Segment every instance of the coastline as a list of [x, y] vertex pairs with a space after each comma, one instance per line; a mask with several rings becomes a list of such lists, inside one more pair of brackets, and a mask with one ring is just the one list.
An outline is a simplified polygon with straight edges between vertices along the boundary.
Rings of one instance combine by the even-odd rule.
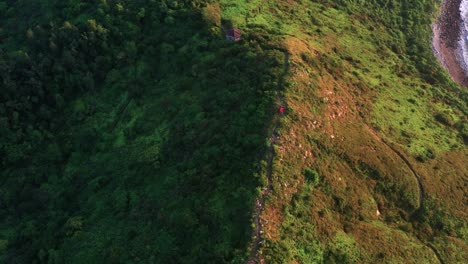
[[433, 34], [433, 41], [432, 45], [434, 53], [443, 67], [448, 71], [454, 81], [463, 86], [468, 87], [468, 68], [463, 58], [463, 48], [462, 50], [463, 41], [460, 41], [462, 32], [464, 28], [460, 10], [460, 7], [462, 0], [446, 0], [442, 3], [440, 16], [432, 26]]

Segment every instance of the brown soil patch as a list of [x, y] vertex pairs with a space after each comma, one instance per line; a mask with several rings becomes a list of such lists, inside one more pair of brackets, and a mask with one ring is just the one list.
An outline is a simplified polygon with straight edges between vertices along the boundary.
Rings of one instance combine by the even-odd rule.
[[[377, 226], [372, 223], [356, 222], [351, 232], [357, 243], [367, 251], [371, 255], [370, 258], [375, 260], [378, 263], [411, 263], [410, 260], [421, 260], [417, 263], [428, 263], [426, 261], [431, 260], [429, 263], [439, 263], [437, 257], [431, 249], [423, 244], [419, 244], [417, 239], [407, 236], [401, 231], [382, 226]], [[381, 222], [380, 225], [384, 225]]]
[[291, 55], [291, 57], [290, 57], [292, 61], [300, 61], [300, 55], [304, 53], [309, 54], [313, 56], [317, 56], [318, 55], [317, 51], [313, 50], [306, 42], [300, 39], [293, 37], [288, 37], [285, 42], [286, 47], [288, 51]]
[[278, 240], [279, 238], [279, 232], [278, 228], [281, 224], [283, 220], [282, 214], [279, 210], [278, 207], [272, 204], [268, 204], [265, 208], [261, 217], [263, 223], [264, 233], [264, 237], [267, 239], [274, 240]]
[[[312, 102], [304, 102], [290, 98], [285, 98], [285, 105], [287, 106], [289, 115], [295, 115], [304, 122], [298, 122], [296, 128], [284, 129], [276, 142], [276, 150], [275, 165], [273, 171], [273, 194], [270, 201], [266, 205], [261, 218], [265, 220], [264, 231], [264, 236], [272, 241], [279, 239], [280, 232], [280, 228], [283, 218], [283, 211], [284, 205], [290, 202], [292, 197], [304, 182], [303, 169], [313, 163], [314, 157], [312, 150], [307, 144], [303, 134], [301, 134], [295, 129], [303, 130], [307, 130], [307, 126], [311, 126], [314, 119], [305, 109], [310, 109], [312, 106]], [[285, 42], [286, 47], [290, 56], [290, 65], [289, 74], [293, 76], [302, 76], [301, 79], [305, 80], [309, 80], [308, 73], [301, 71], [298, 66], [301, 53], [307, 53], [314, 54], [314, 51], [310, 48], [301, 40], [294, 38], [288, 38]], [[294, 168], [294, 171], [284, 171], [285, 168]], [[310, 86], [303, 92], [311, 92]]]
[[[326, 244], [333, 240], [336, 234], [343, 231], [353, 236], [362, 251], [371, 255], [365, 258], [367, 262], [372, 259], [376, 262], [395, 261], [403, 262], [407, 260], [400, 257], [407, 255], [414, 259], [424, 259], [437, 264], [437, 258], [433, 250], [414, 236], [419, 231], [406, 220], [413, 210], [419, 206], [419, 188], [411, 169], [399, 155], [404, 155], [421, 175], [421, 182], [431, 195], [441, 195], [445, 192], [458, 188], [453, 198], [458, 200], [457, 205], [463, 210], [466, 199], [463, 195], [462, 183], [466, 178], [466, 168], [462, 168], [466, 157], [460, 158], [452, 168], [459, 168], [461, 177], [449, 188], [430, 185], [430, 175], [435, 172], [427, 168], [436, 164], [417, 164], [404, 150], [398, 149], [399, 154], [391, 150], [380, 138], [366, 128], [366, 118], [371, 111], [374, 92], [354, 77], [344, 78], [340, 74], [351, 70], [346, 63], [337, 67], [330, 65], [335, 58], [327, 53], [321, 53], [302, 40], [293, 37], [285, 39], [285, 46], [290, 54], [289, 80], [291, 85], [288, 89], [285, 101], [288, 111], [282, 122], [281, 134], [276, 142], [277, 146], [274, 169], [273, 190], [263, 212], [265, 238], [273, 242], [280, 240], [283, 232], [282, 223], [285, 218], [284, 207], [291, 202], [293, 195], [306, 186], [304, 174], [305, 167], [317, 170], [322, 184], [311, 192], [313, 198], [311, 204], [301, 204], [301, 206], [310, 206], [310, 218], [307, 223], [313, 224], [318, 239]], [[403, 194], [385, 193], [377, 189], [380, 180], [398, 185], [398, 190], [403, 190]], [[450, 175], [449, 169], [452, 156], [437, 160], [448, 171], [440, 170], [440, 175]], [[378, 172], [381, 176], [375, 177], [358, 171], [361, 163]], [[403, 222], [408, 230], [407, 234], [398, 229]], [[329, 53], [336, 52], [331, 47]], [[310, 57], [305, 59], [304, 54]]]
[[466, 166], [466, 162], [468, 155], [468, 150], [461, 150], [459, 151], [454, 151], [443, 154], [424, 166], [421, 166], [420, 172], [422, 172], [423, 180], [426, 190], [427, 195], [443, 203], [443, 207], [447, 209], [453, 214], [468, 220], [468, 213], [466, 210], [466, 206], [468, 203], [468, 197], [466, 194], [466, 186], [468, 182], [468, 167]]

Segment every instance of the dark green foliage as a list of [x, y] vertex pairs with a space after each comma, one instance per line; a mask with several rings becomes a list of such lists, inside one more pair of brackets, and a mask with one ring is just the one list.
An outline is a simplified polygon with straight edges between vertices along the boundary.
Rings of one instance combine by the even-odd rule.
[[305, 171], [305, 177], [307, 182], [313, 186], [317, 186], [319, 184], [320, 180], [319, 175], [317, 171], [309, 168], [306, 168]]
[[448, 126], [453, 126], [455, 125], [455, 121], [453, 119], [450, 115], [449, 113], [443, 112], [439, 112], [435, 115], [435, 119], [439, 122]]
[[4, 39], [0, 47], [0, 76], [2, 92], [0, 96], [0, 160], [2, 168], [0, 182], [0, 262], [15, 263], [229, 263], [243, 261], [250, 236], [251, 209], [259, 179], [254, 176], [264, 149], [264, 139], [281, 65], [272, 40], [267, 46], [261, 30], [245, 37], [248, 41], [234, 45], [213, 35], [198, 9], [206, 6], [206, 1], [109, 1], [17, 1], [0, 4], [0, 10], [8, 10], [0, 16]]
[[462, 138], [463, 138], [465, 145], [467, 144], [468, 140], [468, 122], [464, 121], [460, 122], [459, 121], [458, 127], [459, 133]]
[[420, 224], [425, 225], [429, 225], [432, 231], [439, 233], [444, 233], [451, 236], [456, 235], [462, 237], [466, 234], [463, 234], [463, 226], [465, 225], [462, 220], [457, 218], [450, 214], [444, 209], [442, 207], [438, 206], [436, 201], [432, 199], [428, 199], [424, 206], [416, 216], [416, 217]]
[[434, 151], [431, 149], [425, 149], [424, 152], [423, 152], [416, 157], [417, 160], [421, 162], [425, 162], [429, 160], [434, 159], [436, 157]]

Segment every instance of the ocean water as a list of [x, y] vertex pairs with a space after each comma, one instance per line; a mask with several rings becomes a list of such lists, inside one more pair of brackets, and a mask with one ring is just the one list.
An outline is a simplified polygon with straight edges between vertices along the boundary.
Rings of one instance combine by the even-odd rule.
[[462, 21], [461, 32], [461, 37], [459, 41], [459, 59], [461, 66], [465, 69], [465, 73], [468, 73], [468, 0], [462, 0], [460, 5], [460, 9]]

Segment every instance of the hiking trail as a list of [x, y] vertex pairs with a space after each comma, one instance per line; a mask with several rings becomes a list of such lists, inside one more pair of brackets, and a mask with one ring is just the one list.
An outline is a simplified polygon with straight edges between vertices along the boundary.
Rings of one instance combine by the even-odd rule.
[[[396, 148], [390, 143], [382, 137], [373, 129], [369, 125], [365, 124], [367, 129], [377, 140], [385, 145], [401, 159], [411, 171], [413, 176], [416, 181], [418, 185], [419, 195], [419, 201], [418, 208], [413, 212], [412, 217], [423, 210], [425, 196], [425, 192], [420, 175], [416, 171], [408, 159]], [[445, 264], [440, 254], [435, 247], [430, 244], [424, 242], [423, 240], [416, 236], [418, 240], [432, 251], [438, 260], [440, 264]]]
[[[277, 134], [277, 129], [279, 125], [279, 119], [275, 117], [274, 125], [270, 133], [269, 140], [269, 144], [266, 156], [267, 164], [266, 172], [267, 180], [267, 184], [255, 202], [254, 219], [255, 227], [253, 230], [253, 242], [251, 252], [249, 258], [246, 262], [246, 264], [264, 263], [264, 262], [259, 254], [260, 245], [265, 241], [262, 237], [262, 229], [263, 225], [261, 220], [261, 216], [264, 210], [265, 203], [266, 199], [272, 190], [273, 174], [273, 164], [275, 153], [274, 145], [279, 137]], [[285, 102], [283, 98], [280, 94], [280, 92], [283, 88], [286, 76], [289, 71], [289, 59], [290, 55], [287, 51], [283, 50], [284, 58], [283, 67], [283, 71], [281, 75], [276, 89], [277, 95], [276, 101], [282, 106], [285, 106]]]
[[414, 168], [410, 162], [402, 153], [386, 140], [377, 133], [376, 131], [366, 124], [367, 125], [365, 125], [367, 129], [377, 140], [385, 145], [403, 161], [411, 172], [413, 177], [417, 183], [418, 184], [419, 196], [419, 200], [418, 207], [413, 214], [413, 215], [422, 210], [424, 203], [425, 192], [421, 181], [421, 178]]

